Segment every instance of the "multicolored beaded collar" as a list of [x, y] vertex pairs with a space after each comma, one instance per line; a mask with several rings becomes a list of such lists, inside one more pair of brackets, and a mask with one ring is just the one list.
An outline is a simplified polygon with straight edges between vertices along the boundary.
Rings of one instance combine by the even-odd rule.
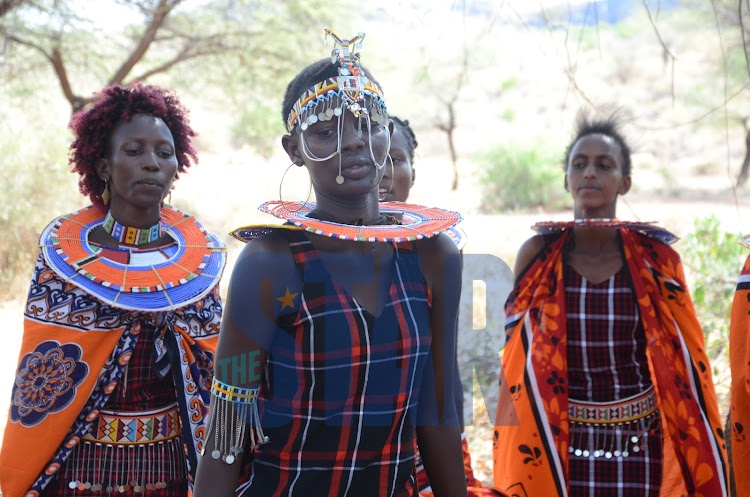
[[355, 225], [342, 224], [313, 218], [307, 215], [315, 208], [314, 202], [292, 202], [268, 201], [260, 205], [259, 210], [271, 214], [292, 224], [292, 227], [265, 225], [253, 225], [237, 228], [229, 234], [243, 242], [277, 229], [300, 229], [323, 236], [361, 242], [402, 242], [434, 237], [458, 224], [462, 219], [459, 213], [434, 207], [428, 207], [400, 202], [380, 202], [380, 210], [383, 214], [396, 216], [401, 219], [401, 224]]
[[[116, 308], [148, 312], [153, 312], [177, 309], [202, 298], [216, 287], [226, 264], [226, 248], [221, 240], [209, 232], [193, 217], [172, 206], [163, 205], [161, 215], [165, 233], [176, 241], [167, 248], [142, 249], [133, 247], [106, 250], [88, 241], [90, 232], [102, 225], [102, 211], [91, 206], [53, 220], [40, 235], [40, 244], [45, 260], [52, 270], [65, 281], [77, 286], [98, 299]], [[125, 255], [136, 252], [143, 257], [129, 261]], [[121, 253], [124, 257], [116, 257], [114, 253]]]
[[103, 229], [120, 243], [123, 244], [139, 246], [155, 241], [162, 237], [163, 233], [163, 228], [160, 222], [148, 228], [137, 228], [125, 226], [117, 222], [109, 210], [102, 225]]
[[665, 229], [655, 226], [655, 222], [623, 221], [616, 219], [601, 218], [593, 219], [576, 219], [572, 221], [557, 221], [541, 222], [532, 226], [532, 229], [539, 234], [544, 235], [558, 233], [566, 229], [577, 227], [623, 228], [635, 230], [640, 232], [667, 245], [674, 243], [679, 237]]

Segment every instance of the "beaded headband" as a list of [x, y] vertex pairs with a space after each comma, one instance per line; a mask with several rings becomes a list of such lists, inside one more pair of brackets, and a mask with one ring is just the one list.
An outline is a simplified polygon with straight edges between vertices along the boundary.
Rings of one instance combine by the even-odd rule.
[[[382, 92], [375, 82], [369, 80], [358, 65], [360, 54], [351, 52], [350, 47], [361, 48], [365, 34], [360, 32], [357, 36], [351, 39], [341, 39], [329, 29], [325, 29], [324, 45], [329, 36], [334, 39], [334, 47], [331, 53], [331, 64], [338, 64], [338, 76], [318, 83], [304, 92], [292, 107], [287, 119], [286, 126], [289, 133], [298, 126], [303, 130], [319, 121], [327, 121], [340, 116], [345, 108], [359, 118], [364, 113], [370, 119], [384, 126], [388, 126], [388, 117]], [[324, 108], [318, 110], [320, 103]]]

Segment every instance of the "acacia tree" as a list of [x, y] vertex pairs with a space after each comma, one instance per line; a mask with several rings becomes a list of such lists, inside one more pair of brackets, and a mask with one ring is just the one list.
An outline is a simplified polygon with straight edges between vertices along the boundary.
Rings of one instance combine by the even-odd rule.
[[466, 0], [455, 4], [451, 2], [449, 6], [434, 6], [433, 19], [425, 18], [425, 32], [440, 31], [447, 22], [453, 29], [451, 36], [426, 39], [427, 44], [419, 47], [421, 64], [417, 66], [415, 81], [416, 86], [425, 88], [430, 105], [429, 117], [433, 122], [434, 127], [445, 135], [452, 168], [452, 178], [451, 187], [454, 191], [458, 189], [460, 176], [458, 167], [459, 151], [456, 142], [456, 133], [460, 126], [460, 121], [462, 98], [471, 81], [472, 72], [487, 64], [481, 55], [476, 55], [472, 50], [486, 43], [487, 33], [492, 29], [493, 21], [483, 19], [479, 22], [467, 12], [468, 7]]
[[[72, 113], [78, 111], [91, 101], [91, 92], [82, 88], [100, 88], [107, 85], [144, 81], [165, 73], [174, 73], [175, 68], [199, 60], [224, 61], [228, 59], [239, 60], [249, 52], [255, 54], [258, 61], [268, 57], [268, 52], [285, 51], [281, 46], [267, 43], [267, 35], [273, 28], [282, 29], [276, 35], [297, 39], [303, 36], [291, 27], [304, 27], [310, 24], [306, 9], [300, 9], [298, 0], [282, 2], [256, 2], [237, 0], [225, 0], [206, 3], [187, 0], [118, 0], [98, 1], [96, 8], [108, 13], [105, 18], [121, 16], [129, 21], [113, 28], [114, 22], [103, 25], [97, 11], [87, 12], [74, 0], [2, 0], [0, 7], [0, 35], [4, 40], [7, 59], [20, 65], [27, 63], [25, 56], [29, 51], [51, 67], [64, 97], [70, 105]], [[277, 53], [276, 58], [284, 58], [287, 53]]]
[[[742, 126], [744, 131], [744, 145], [745, 152], [743, 162], [736, 177], [734, 187], [740, 187], [745, 183], [750, 175], [750, 108], [742, 102], [750, 87], [750, 11], [750, 2], [746, 0], [713, 0], [708, 4], [696, 5], [695, 13], [713, 24], [719, 49], [711, 56], [715, 64], [714, 71], [706, 76], [719, 83], [723, 96], [722, 101], [714, 104], [694, 121], [719, 122], [722, 127]], [[667, 51], [667, 45], [659, 35], [659, 40]], [[649, 3], [644, 1], [644, 8], [649, 11]], [[657, 36], [659, 31], [654, 23]], [[713, 98], [706, 100], [713, 103]]]

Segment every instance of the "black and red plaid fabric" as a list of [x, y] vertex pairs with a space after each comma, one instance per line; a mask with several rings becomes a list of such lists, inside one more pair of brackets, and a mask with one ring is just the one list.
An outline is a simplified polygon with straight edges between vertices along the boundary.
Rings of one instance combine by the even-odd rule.
[[[613, 402], [640, 394], [652, 386], [645, 349], [645, 336], [634, 295], [627, 266], [623, 266], [617, 273], [607, 280], [593, 285], [570, 267], [566, 266], [565, 283], [567, 315], [567, 351], [570, 398], [585, 402]], [[632, 434], [627, 427], [615, 427], [585, 423], [570, 423], [570, 438], [579, 447], [593, 447], [588, 455], [569, 453], [569, 496], [574, 497], [655, 497], [659, 495], [662, 476], [662, 434], [658, 413], [649, 419], [651, 429], [641, 436], [637, 453], [631, 450], [627, 456], [595, 457], [593, 453], [596, 444], [605, 439], [621, 440], [624, 445]]]
[[263, 430], [270, 440], [251, 456], [247, 478], [240, 485], [238, 493], [249, 496], [407, 496], [417, 495], [413, 472], [415, 462], [415, 431], [417, 400], [431, 344], [429, 318], [430, 296], [412, 241], [396, 245], [387, 302], [376, 318], [333, 279], [319, 255], [303, 233], [291, 233], [289, 244], [302, 279], [301, 294], [294, 311], [284, 319], [271, 344], [259, 405]]
[[148, 411], [173, 404], [176, 400], [176, 396], [173, 377], [170, 373], [159, 379], [154, 367], [155, 347], [154, 343], [157, 330], [152, 326], [144, 326], [127, 367], [123, 381], [119, 382], [106, 403], [105, 409], [109, 411], [125, 411], [129, 412]]
[[[133, 444], [115, 444], [103, 449], [101, 444], [84, 442], [80, 443], [61, 468], [57, 477], [45, 489], [42, 497], [73, 497], [115, 495], [126, 497], [145, 494], [132, 489], [132, 483], [146, 485], [147, 481], [139, 481], [141, 475], [147, 475], [154, 482], [168, 480], [164, 488], [149, 488], [145, 493], [151, 497], [187, 497], [187, 468], [181, 437], [176, 438], [155, 444], [150, 447], [137, 447]], [[123, 381], [119, 382], [107, 401], [104, 410], [108, 412], [150, 412], [176, 403], [176, 393], [172, 376], [168, 374], [163, 378], [159, 378], [153, 364], [155, 352], [154, 344], [156, 329], [152, 326], [144, 326], [127, 367]], [[69, 488], [72, 480], [102, 485], [103, 489]], [[92, 429], [96, 429], [99, 420], [92, 422]]]

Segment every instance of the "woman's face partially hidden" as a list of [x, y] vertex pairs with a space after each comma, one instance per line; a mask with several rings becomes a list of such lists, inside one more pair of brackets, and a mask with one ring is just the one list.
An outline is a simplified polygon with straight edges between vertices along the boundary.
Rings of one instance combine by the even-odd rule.
[[392, 162], [392, 166], [390, 160], [386, 162], [384, 175], [379, 187], [379, 192], [380, 198], [384, 201], [406, 201], [409, 195], [410, 190], [414, 183], [415, 175], [411, 160], [412, 151], [406, 136], [401, 128], [396, 124], [391, 140], [390, 155]]

